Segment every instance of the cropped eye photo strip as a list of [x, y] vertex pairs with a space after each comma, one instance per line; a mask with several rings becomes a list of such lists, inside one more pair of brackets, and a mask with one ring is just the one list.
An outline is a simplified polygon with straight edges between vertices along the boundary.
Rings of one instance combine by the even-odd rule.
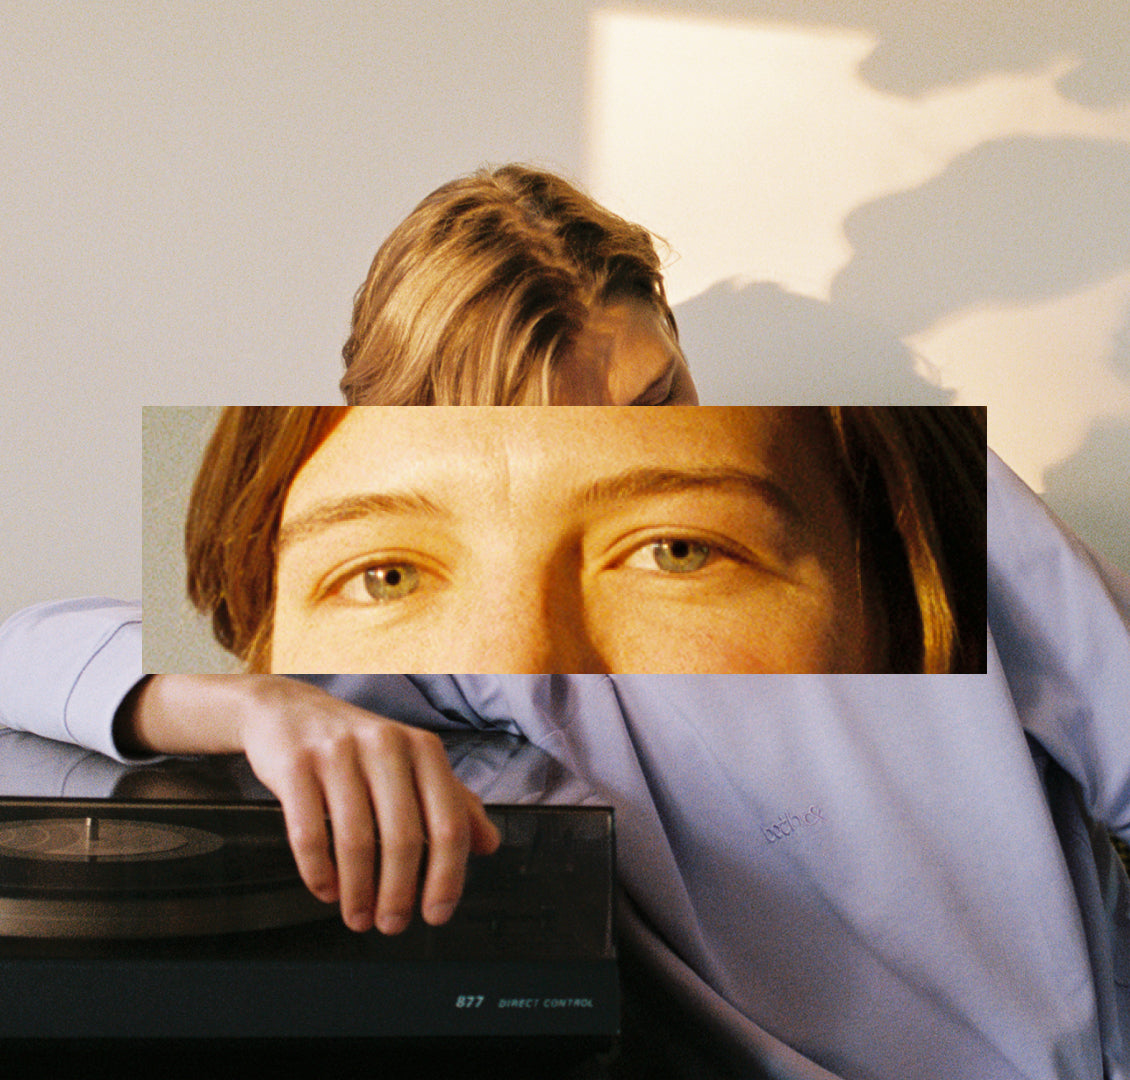
[[[183, 614], [187, 596], [237, 670], [280, 673], [770, 674], [975, 673], [986, 671], [986, 455], [984, 410], [970, 407], [403, 407], [233, 407], [221, 410], [145, 410], [146, 484], [172, 483], [169, 464], [191, 460], [187, 447], [203, 445], [195, 477], [178, 481], [188, 506], [146, 486], [146, 594], [169, 597], [160, 607]], [[148, 670], [173, 671], [183, 629], [173, 628], [169, 653], [147, 606], [145, 647]], [[173, 545], [183, 535], [188, 568]]]

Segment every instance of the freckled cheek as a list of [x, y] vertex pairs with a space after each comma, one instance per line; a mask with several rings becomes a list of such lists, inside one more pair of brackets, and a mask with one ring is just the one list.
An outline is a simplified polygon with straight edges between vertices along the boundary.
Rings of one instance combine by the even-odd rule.
[[590, 609], [589, 635], [612, 672], [689, 673], [716, 674], [809, 673], [856, 669], [854, 661], [843, 656], [830, 611], [813, 610], [802, 602], [748, 598], [743, 602], [708, 606], [657, 604], [608, 604]]
[[466, 610], [451, 611], [446, 607], [424, 611], [414, 609], [401, 618], [390, 617], [396, 613], [358, 610], [307, 609], [300, 601], [292, 604], [283, 593], [281, 584], [273, 627], [271, 669], [277, 673], [301, 673], [316, 672], [350, 674], [381, 673], [419, 673], [475, 670], [467, 653], [473, 650], [473, 615]]
[[597, 650], [612, 673], [754, 673], [774, 670], [771, 649], [756, 631], [756, 621], [752, 612], [703, 608], [695, 605], [611, 602], [589, 608], [589, 632]]

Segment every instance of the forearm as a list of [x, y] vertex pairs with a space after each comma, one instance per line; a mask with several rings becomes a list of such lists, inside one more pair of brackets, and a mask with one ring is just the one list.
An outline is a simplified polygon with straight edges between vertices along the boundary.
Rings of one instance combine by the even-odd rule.
[[275, 708], [290, 696], [294, 683], [280, 676], [198, 675], [156, 675], [144, 679], [124, 701], [115, 720], [114, 741], [124, 754], [210, 754], [233, 753], [245, 750], [245, 722], [250, 710]]

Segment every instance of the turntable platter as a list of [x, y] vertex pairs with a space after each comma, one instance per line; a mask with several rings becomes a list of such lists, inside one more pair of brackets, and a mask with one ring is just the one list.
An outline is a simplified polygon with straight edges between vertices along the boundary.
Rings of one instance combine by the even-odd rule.
[[27, 814], [0, 821], [0, 936], [46, 938], [133, 938], [199, 936], [278, 928], [337, 916], [335, 907], [316, 902], [303, 885], [289, 851], [281, 818], [261, 813], [236, 821], [215, 813], [182, 811], [163, 815], [155, 808], [107, 813], [93, 806], [53, 813]]
[[104, 821], [97, 815], [82, 818], [44, 818], [12, 822], [0, 829], [0, 856], [85, 862], [95, 860], [126, 861], [144, 859], [177, 858], [216, 850], [222, 846], [222, 838], [212, 833], [193, 828], [111, 818]]

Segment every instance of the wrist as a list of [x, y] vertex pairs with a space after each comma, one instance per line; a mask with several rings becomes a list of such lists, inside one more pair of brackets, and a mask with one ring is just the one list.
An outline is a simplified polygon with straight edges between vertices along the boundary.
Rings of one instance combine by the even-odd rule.
[[242, 751], [239, 714], [241, 696], [237, 689], [246, 677], [222, 675], [153, 675], [142, 681], [122, 704], [115, 726], [115, 736], [123, 753], [210, 754]]

